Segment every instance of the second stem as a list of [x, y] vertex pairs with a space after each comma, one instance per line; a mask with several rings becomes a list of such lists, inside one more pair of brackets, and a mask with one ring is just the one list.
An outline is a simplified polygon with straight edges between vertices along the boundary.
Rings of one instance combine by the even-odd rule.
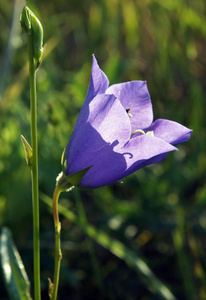
[[34, 265], [34, 290], [35, 300], [41, 300], [40, 285], [40, 253], [39, 230], [39, 202], [38, 179], [38, 149], [37, 126], [37, 107], [36, 84], [36, 70], [35, 66], [34, 59], [32, 44], [32, 36], [28, 33], [28, 39], [29, 61], [29, 66], [30, 88], [30, 92], [31, 128], [31, 136], [33, 153], [32, 160], [32, 170], [31, 168], [32, 176], [32, 187], [33, 209], [33, 229]]
[[59, 283], [60, 263], [62, 257], [61, 248], [61, 241], [60, 237], [61, 227], [61, 223], [59, 222], [58, 207], [58, 201], [61, 190], [58, 186], [56, 186], [53, 197], [53, 213], [55, 232], [55, 263], [54, 276], [52, 288], [51, 293], [51, 300], [55, 300], [57, 299], [58, 287]]

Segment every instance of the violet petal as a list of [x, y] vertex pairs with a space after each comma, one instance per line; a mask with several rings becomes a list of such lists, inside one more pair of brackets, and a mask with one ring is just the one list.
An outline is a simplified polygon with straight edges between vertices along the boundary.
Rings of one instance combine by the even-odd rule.
[[94, 97], [98, 94], [106, 93], [105, 92], [108, 87], [109, 83], [108, 77], [105, 74], [100, 68], [94, 55], [93, 54], [93, 59], [91, 72], [89, 88], [87, 94], [85, 101], [79, 115], [73, 131], [78, 130], [78, 126], [87, 119], [88, 115], [88, 106], [91, 101], [95, 101]]
[[151, 136], [143, 135], [132, 139], [121, 148], [118, 144], [113, 147], [109, 148], [109, 145], [103, 148], [99, 151], [98, 155], [94, 155], [93, 160], [93, 166], [85, 175], [82, 179], [79, 185], [89, 187], [97, 187], [106, 185], [111, 184], [129, 175], [139, 169], [145, 166], [162, 161], [166, 156], [168, 152], [172, 151], [177, 150], [175, 147], [158, 138]]
[[91, 101], [96, 95], [101, 93], [105, 93], [109, 85], [109, 81], [107, 77], [103, 71], [100, 68], [94, 55], [93, 54], [93, 58], [91, 74], [89, 87], [86, 98], [85, 102], [87, 103]]
[[114, 146], [119, 145], [120, 148], [129, 140], [131, 133], [131, 125], [127, 114], [120, 102], [114, 95], [98, 94], [88, 107], [88, 119], [79, 126], [78, 130], [74, 131], [71, 138], [66, 151], [67, 159], [67, 175], [74, 173], [80, 170], [95, 164], [97, 160], [101, 160], [101, 156], [107, 154], [107, 161], [112, 154]]
[[162, 119], [158, 119], [146, 130], [150, 131], [154, 131], [154, 136], [162, 139], [168, 143], [175, 145], [182, 143], [188, 140], [190, 137], [192, 130], [176, 122], [170, 120]]
[[132, 115], [130, 119], [132, 126], [132, 132], [138, 129], [141, 129], [150, 126], [153, 120], [153, 114], [152, 105], [149, 92], [145, 81], [133, 81], [112, 85], [107, 89], [106, 93], [110, 94], [114, 94], [121, 102], [125, 110], [130, 109], [129, 113]]

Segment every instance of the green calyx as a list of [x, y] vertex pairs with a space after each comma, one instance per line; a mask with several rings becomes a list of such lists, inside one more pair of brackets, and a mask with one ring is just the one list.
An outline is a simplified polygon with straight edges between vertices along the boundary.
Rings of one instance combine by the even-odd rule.
[[66, 159], [67, 153], [66, 148], [65, 148], [62, 154], [61, 160], [62, 170], [62, 171], [57, 178], [57, 186], [63, 191], [67, 191], [74, 187], [78, 187], [79, 184], [83, 177], [92, 166], [90, 166], [70, 175], [66, 175], [67, 171], [67, 157]]
[[83, 177], [91, 167], [91, 166], [72, 174], [68, 175], [66, 175], [62, 172], [59, 174], [56, 180], [57, 181], [57, 185], [61, 191], [68, 191], [72, 189], [74, 187], [78, 187], [78, 186], [80, 182]]
[[43, 29], [41, 24], [37, 17], [34, 14], [27, 6], [25, 6], [22, 11], [20, 19], [21, 25], [22, 27], [28, 35], [30, 35], [32, 41], [33, 55], [34, 60], [35, 58], [37, 69], [43, 57]]

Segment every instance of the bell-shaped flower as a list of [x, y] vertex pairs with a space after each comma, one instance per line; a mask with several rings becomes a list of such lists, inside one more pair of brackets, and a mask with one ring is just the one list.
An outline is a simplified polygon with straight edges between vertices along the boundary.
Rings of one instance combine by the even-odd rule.
[[186, 141], [190, 138], [191, 130], [176, 122], [164, 119], [158, 119], [153, 122], [153, 114], [152, 105], [146, 82], [144, 81], [134, 81], [111, 85], [109, 88], [109, 82], [107, 77], [99, 67], [95, 57], [93, 55], [93, 61], [89, 89], [83, 106], [76, 123], [70, 140], [65, 150], [63, 160], [63, 169], [64, 177], [68, 179], [76, 174], [82, 174], [78, 181], [78, 186], [82, 187], [93, 188], [108, 185], [116, 182], [145, 166], [160, 162], [167, 156], [168, 152], [177, 150], [176, 145]]

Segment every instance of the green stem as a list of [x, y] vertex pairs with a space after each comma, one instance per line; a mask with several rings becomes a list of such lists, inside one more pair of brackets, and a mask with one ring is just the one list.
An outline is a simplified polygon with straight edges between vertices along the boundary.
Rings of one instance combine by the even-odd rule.
[[32, 44], [32, 37], [30, 33], [28, 36], [29, 64], [30, 89], [31, 121], [31, 134], [33, 154], [32, 163], [32, 170], [31, 168], [32, 176], [32, 188], [33, 210], [33, 236], [34, 258], [33, 256], [34, 264], [34, 294], [35, 300], [41, 300], [40, 285], [40, 253], [39, 230], [39, 201], [38, 178], [38, 149], [37, 126], [37, 107], [36, 84], [36, 67], [34, 61], [33, 49]]
[[61, 242], [60, 237], [61, 227], [61, 223], [59, 222], [58, 207], [58, 201], [61, 190], [58, 186], [56, 186], [53, 197], [53, 213], [55, 232], [55, 263], [54, 276], [52, 288], [51, 292], [50, 292], [52, 300], [56, 300], [57, 299], [58, 287], [59, 283], [60, 265], [61, 260], [62, 256], [61, 249]]

